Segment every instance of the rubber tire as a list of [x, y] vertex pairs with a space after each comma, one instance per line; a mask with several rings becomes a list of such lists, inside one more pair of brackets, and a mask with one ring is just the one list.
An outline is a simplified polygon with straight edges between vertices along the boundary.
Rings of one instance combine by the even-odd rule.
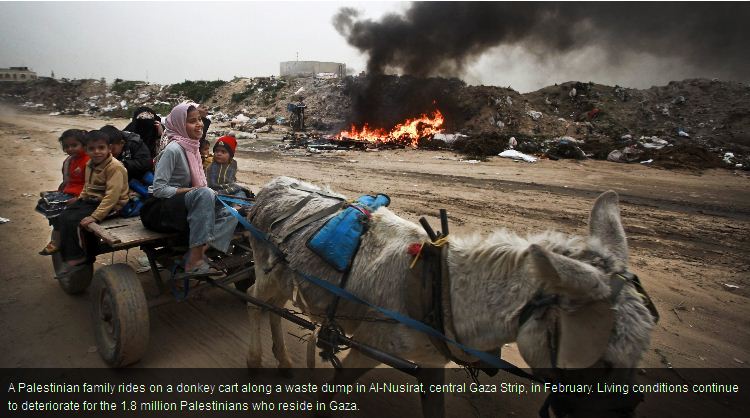
[[148, 305], [142, 286], [133, 269], [126, 264], [115, 264], [101, 268], [96, 271], [91, 291], [92, 303], [92, 317], [97, 345], [100, 356], [109, 366], [115, 368], [127, 366], [140, 360], [148, 347], [150, 327]]
[[[57, 279], [60, 286], [67, 294], [74, 295], [82, 293], [88, 288], [92, 280], [93, 274], [93, 264], [88, 264], [81, 269]], [[64, 263], [59, 253], [52, 254], [53, 269], [57, 272], [61, 268]]]

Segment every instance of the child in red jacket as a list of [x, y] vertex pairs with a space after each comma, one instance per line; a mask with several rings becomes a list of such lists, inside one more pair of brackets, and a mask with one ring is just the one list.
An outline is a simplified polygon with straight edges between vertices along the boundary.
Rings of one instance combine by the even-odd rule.
[[[78, 129], [70, 129], [63, 132], [59, 140], [63, 150], [69, 155], [63, 163], [62, 171], [63, 179], [54, 197], [55, 200], [64, 200], [66, 205], [70, 205], [75, 202], [82, 191], [85, 183], [85, 168], [89, 158], [85, 151], [85, 139], [86, 131]], [[55, 223], [56, 217], [52, 217], [48, 220], [53, 227], [52, 238], [45, 248], [38, 253], [42, 255], [50, 255], [58, 251], [59, 234], [55, 228]]]

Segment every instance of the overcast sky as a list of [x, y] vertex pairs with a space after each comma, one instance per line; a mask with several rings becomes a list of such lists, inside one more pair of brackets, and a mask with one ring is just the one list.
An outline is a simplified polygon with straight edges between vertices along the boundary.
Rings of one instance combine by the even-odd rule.
[[[261, 76], [278, 75], [280, 62], [298, 59], [342, 62], [357, 72], [364, 69], [367, 59], [334, 29], [331, 19], [341, 7], [352, 7], [361, 11], [360, 17], [377, 20], [387, 13], [401, 13], [410, 6], [406, 2], [84, 2], [0, 2], [0, 67], [27, 66], [45, 77], [54, 71], [56, 77], [143, 80], [159, 83], [173, 83], [189, 79], [228, 80], [236, 76]], [[698, 72], [693, 68], [650, 55], [631, 54], [621, 60], [621, 65], [613, 68], [594, 65], [605, 52], [592, 48], [576, 51], [576, 55], [542, 63], [520, 47], [504, 46], [491, 49], [469, 66], [462, 78], [470, 84], [510, 86], [524, 93], [551, 84], [573, 80], [593, 81], [639, 88], [667, 84], [670, 80], [713, 75]]]

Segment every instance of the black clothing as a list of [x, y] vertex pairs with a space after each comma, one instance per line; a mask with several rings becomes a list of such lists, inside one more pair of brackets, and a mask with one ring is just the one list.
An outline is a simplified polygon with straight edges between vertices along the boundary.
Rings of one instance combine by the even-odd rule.
[[120, 155], [116, 158], [122, 162], [128, 173], [128, 180], [141, 180], [146, 173], [153, 170], [153, 159], [150, 151], [139, 135], [133, 132], [123, 131], [123, 136], [125, 140], [125, 144]]
[[[67, 261], [77, 259], [86, 256], [89, 262], [96, 257], [98, 250], [98, 239], [94, 234], [84, 229], [79, 227], [80, 221], [84, 218], [91, 215], [97, 208], [101, 202], [90, 200], [79, 200], [64, 209], [57, 218], [56, 224], [56, 228], [60, 233], [61, 244], [60, 249], [62, 260]], [[83, 242], [83, 248], [80, 246]]]
[[206, 137], [207, 132], [211, 123], [211, 120], [206, 117], [202, 117], [203, 127], [203, 133], [201, 139], [205, 139]]
[[188, 212], [185, 202], [185, 193], [181, 193], [164, 199], [153, 197], [147, 200], [144, 204], [140, 212], [141, 221], [146, 228], [154, 231], [167, 233], [174, 232], [179, 233], [179, 240], [187, 243], [189, 238]]
[[122, 130], [135, 133], [139, 135], [143, 142], [147, 146], [152, 158], [156, 155], [156, 153], [160, 137], [154, 123], [157, 122], [161, 122], [161, 119], [154, 110], [148, 107], [140, 107], [135, 110], [131, 122]]

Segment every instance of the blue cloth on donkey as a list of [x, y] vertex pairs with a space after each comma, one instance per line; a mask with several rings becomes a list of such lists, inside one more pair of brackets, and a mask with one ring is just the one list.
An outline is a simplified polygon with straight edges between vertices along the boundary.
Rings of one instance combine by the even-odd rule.
[[348, 271], [354, 256], [358, 250], [361, 236], [365, 232], [369, 218], [369, 214], [382, 206], [388, 206], [390, 202], [389, 196], [378, 194], [377, 196], [367, 195], [362, 196], [354, 203], [330, 219], [308, 240], [307, 245], [310, 249], [338, 271], [343, 272]]

